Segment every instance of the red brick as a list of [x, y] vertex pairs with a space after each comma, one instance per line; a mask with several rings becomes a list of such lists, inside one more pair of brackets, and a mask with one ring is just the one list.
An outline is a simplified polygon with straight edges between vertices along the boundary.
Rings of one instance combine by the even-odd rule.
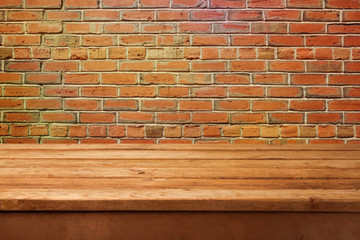
[[303, 46], [303, 37], [295, 36], [270, 36], [269, 41], [269, 45], [274, 46]]
[[22, 2], [22, 0], [0, 0], [0, 7], [3, 8], [21, 8]]
[[31, 112], [5, 112], [4, 115], [3, 120], [4, 118], [4, 122], [20, 122], [27, 123], [38, 122], [39, 118], [39, 113]]
[[44, 94], [45, 96], [60, 97], [74, 97], [78, 96], [78, 88], [76, 87], [45, 87], [44, 90]]
[[360, 88], [358, 87], [349, 88], [351, 87], [347, 88], [344, 88], [344, 97], [347, 97], [352, 98], [352, 97], [356, 98], [360, 98]]
[[185, 87], [162, 87], [164, 88], [159, 88], [159, 96], [162, 97], [189, 97], [189, 88]]
[[287, 32], [287, 24], [285, 23], [252, 23], [251, 26], [252, 24], [251, 32], [254, 33], [266, 33], [279, 34], [283, 34]]
[[157, 111], [155, 112], [164, 111], [175, 111], [177, 107], [177, 102], [172, 100], [142, 100], [141, 103], [141, 110], [144, 111]]
[[107, 127], [102, 125], [92, 125], [88, 127], [89, 129], [89, 136], [92, 137], [106, 137], [107, 133]]
[[212, 109], [212, 103], [211, 101], [187, 100], [182, 100], [178, 102], [180, 103], [179, 108], [181, 111], [211, 111]]
[[121, 111], [128, 110], [126, 111], [134, 110], [134, 111], [138, 110], [138, 102], [135, 100], [105, 100], [104, 103], [104, 110], [117, 110]]
[[[346, 113], [345, 116], [345, 123], [356, 124], [360, 124], [360, 113]], [[359, 136], [356, 137], [360, 137], [360, 134], [357, 135]], [[360, 128], [359, 130], [359, 132], [360, 133]]]
[[322, 8], [323, 4], [321, 3], [324, 1], [320, 0], [287, 0], [287, 7], [292, 8]]
[[136, 5], [137, 1], [135, 0], [120, 0], [122, 1], [114, 0], [102, 0], [101, 3], [104, 8], [132, 8], [136, 7]]
[[328, 25], [328, 32], [331, 33], [360, 33], [360, 24], [330, 24], [332, 25]]
[[238, 110], [249, 110], [250, 108], [250, 106], [249, 101], [245, 100], [227, 100], [219, 101], [218, 99], [215, 103], [214, 109], [219, 111]]
[[338, 123], [342, 122], [342, 114], [338, 113], [309, 113], [307, 117], [308, 119], [308, 123]]
[[192, 62], [192, 71], [212, 71], [210, 72], [217, 71], [226, 71], [226, 63], [224, 62], [217, 62], [211, 61], [213, 62]]
[[6, 24], [1, 23], [0, 26], [0, 33], [2, 34], [19, 33], [24, 33], [23, 28], [21, 24], [12, 24], [4, 23]]
[[40, 66], [39, 62], [33, 62], [15, 61], [11, 61], [7, 62], [6, 60], [5, 65], [5, 70], [10, 71], [14, 71], [18, 72], [25, 71], [40, 71]]
[[193, 122], [196, 123], [224, 123], [228, 122], [228, 114], [226, 113], [194, 113], [193, 116]]
[[25, 7], [28, 8], [61, 8], [61, 0], [25, 0]]
[[[189, 62], [185, 61], [178, 61], [160, 62], [158, 60], [156, 67], [157, 65], [157, 70], [162, 71], [188, 71], [189, 67]], [[151, 70], [149, 65], [148, 70]]]
[[244, 21], [261, 20], [263, 19], [262, 15], [263, 15], [261, 11], [246, 11], [242, 10], [240, 11], [236, 10], [233, 10], [228, 12], [228, 20], [235, 21]]
[[345, 0], [347, 1], [339, 0], [327, 0], [326, 3], [326, 8], [357, 8], [355, 9], [360, 8], [360, 2], [357, 0]]
[[70, 123], [74, 123], [77, 121], [76, 118], [76, 114], [72, 113], [60, 112], [43, 112], [41, 116], [41, 121], [44, 122], [57, 122]]
[[288, 110], [288, 106], [287, 108], [288, 103], [287, 101], [283, 101], [265, 100], [257, 101], [259, 100], [255, 101], [253, 101], [252, 106], [253, 106], [252, 109], [254, 111], [283, 111]]
[[45, 110], [49, 109], [50, 110], [54, 110], [61, 109], [62, 107], [62, 103], [60, 100], [56, 99], [30, 99], [26, 100], [26, 108], [29, 109], [38, 109]]
[[115, 139], [108, 139], [98, 138], [90, 139], [92, 138], [87, 138], [85, 139], [81, 139], [80, 142], [82, 144], [113, 144], [117, 143], [117, 140]]
[[120, 92], [120, 96], [125, 97], [155, 97], [155, 88], [153, 87], [146, 87], [132, 86], [130, 87], [121, 87]]
[[325, 110], [325, 101], [307, 100], [294, 100], [290, 102], [290, 109], [296, 111], [321, 111]]
[[10, 73], [0, 72], [0, 83], [21, 83], [22, 79], [22, 74], [16, 73]]
[[79, 67], [78, 62], [73, 61], [61, 62], [51, 61], [53, 62], [45, 62], [43, 65], [43, 69], [46, 71], [59, 72], [64, 71], [68, 72], [69, 71], [78, 71]]
[[261, 113], [234, 113], [236, 114], [231, 114], [231, 123], [265, 123], [266, 119], [265, 114]]
[[215, 33], [248, 33], [250, 28], [249, 24], [245, 23], [215, 23], [214, 25], [214, 29]]
[[329, 105], [328, 107], [330, 111], [359, 111], [360, 109], [360, 101], [356, 100], [331, 100], [333, 101], [329, 101]]
[[34, 126], [30, 126], [30, 135], [35, 136], [45, 136], [49, 135], [48, 126], [46, 125], [32, 125]]
[[110, 127], [109, 125], [108, 133], [109, 137], [114, 137], [118, 138], [121, 137], [125, 137], [126, 135], [126, 128], [125, 126], [111, 125]]
[[298, 10], [269, 10], [265, 12], [265, 18], [266, 20], [275, 21], [300, 21], [301, 16], [301, 12]]
[[195, 23], [191, 22], [183, 23], [180, 22], [178, 28], [179, 26], [179, 30], [177, 30], [181, 33], [211, 33], [211, 24], [207, 23]]
[[134, 112], [120, 112], [119, 115], [119, 122], [123, 122], [140, 123], [147, 123], [154, 122], [154, 114], [152, 113]]
[[84, 110], [86, 111], [99, 110], [99, 101], [93, 100], [82, 100], [78, 99], [74, 100], [70, 99], [66, 99], [64, 103], [64, 109], [71, 110]]
[[65, 7], [68, 8], [97, 8], [98, 6], [98, 1], [96, 0], [80, 0], [82, 1], [74, 0], [65, 0]]
[[79, 21], [81, 17], [81, 13], [77, 11], [70, 11], [72, 12], [64, 11], [50, 11], [46, 12], [46, 19], [49, 20], [74, 21]]
[[188, 113], [159, 113], [158, 116], [157, 121], [160, 123], [185, 123], [190, 122], [190, 114]]
[[103, 73], [102, 76], [102, 84], [114, 84], [118, 85], [131, 84], [135, 84], [137, 80], [137, 78], [136, 74], [132, 73]]
[[309, 36], [311, 37], [306, 37], [306, 46], [340, 46], [341, 42], [341, 41], [340, 37], [334, 36]]
[[343, 13], [343, 21], [351, 21], [349, 22], [356, 21], [360, 21], [360, 12], [358, 11], [346, 11], [344, 12]]
[[298, 126], [288, 125], [284, 125], [286, 126], [281, 126], [280, 130], [281, 132], [281, 137], [285, 138], [294, 137], [298, 137], [299, 133], [298, 132]]
[[254, 80], [254, 83], [261, 84], [285, 84], [287, 79], [287, 76], [283, 74], [257, 74], [253, 76]]
[[291, 72], [303, 72], [305, 68], [304, 64], [303, 62], [291, 61], [286, 61], [282, 62], [270, 62], [270, 63], [269, 67], [270, 71], [274, 71]]
[[10, 109], [8, 110], [16, 109], [20, 109], [24, 108], [24, 101], [20, 99], [0, 99], [0, 109]]
[[311, 87], [306, 89], [306, 97], [311, 98], [313, 97], [318, 98], [333, 98], [340, 97], [342, 96], [341, 89], [336, 87]]
[[[120, 70], [131, 71], [150, 71], [154, 69], [154, 62], [146, 61], [142, 61], [140, 62], [124, 62], [120, 63]], [[187, 62], [184, 62], [184, 64], [187, 64]], [[167, 64], [170, 65], [170, 63]]]
[[117, 70], [117, 63], [114, 61], [85, 61], [87, 62], [83, 62], [82, 67], [83, 70], [86, 71], [101, 71], [99, 72], [113, 71]]
[[107, 33], [133, 33], [138, 31], [137, 28], [138, 28], [137, 24], [118, 23], [117, 23], [115, 24], [105, 24], [104, 27], [104, 32]]
[[7, 86], [5, 87], [4, 96], [15, 97], [36, 97], [40, 95], [40, 88], [38, 87], [23, 86], [19, 87]]
[[110, 123], [115, 122], [115, 114], [113, 113], [81, 113], [80, 116], [80, 122], [85, 123]]
[[83, 87], [81, 91], [81, 95], [85, 97], [116, 97], [118, 96], [116, 87], [98, 86], [96, 87]]
[[320, 125], [322, 126], [318, 126], [318, 137], [322, 138], [326, 138], [335, 137], [335, 127], [330, 125]]
[[297, 113], [272, 113], [270, 114], [269, 115], [269, 122], [272, 123], [302, 123], [304, 122], [304, 118], [303, 114]]
[[28, 36], [18, 35], [16, 36], [4, 36], [4, 43], [2, 43], [6, 46], [29, 46], [40, 45], [40, 40], [41, 42], [40, 36]]
[[127, 126], [127, 137], [135, 137], [139, 138], [144, 137], [144, 126]]
[[57, 23], [46, 22], [42, 23], [30, 23], [26, 24], [26, 28], [28, 33], [34, 34], [41, 33], [58, 33], [62, 32], [62, 25], [61, 23]]
[[336, 85], [360, 85], [359, 76], [360, 75], [330, 75], [329, 78], [329, 84]]
[[339, 12], [331, 11], [305, 11], [304, 14], [304, 19], [308, 21], [317, 21], [324, 22], [339, 21], [340, 16]]
[[155, 74], [146, 74], [142, 76], [141, 81], [144, 84], [163, 84], [168, 85], [175, 84], [176, 82], [175, 75], [166, 73], [157, 73]]
[[95, 74], [65, 74], [64, 77], [64, 82], [67, 84], [95, 84], [99, 83], [99, 75]]
[[207, 5], [207, 0], [173, 0], [172, 3], [171, 7], [174, 8], [205, 8]]
[[80, 33], [78, 34], [87, 33], [101, 33], [102, 29], [100, 24], [81, 23], [66, 23], [64, 28], [64, 32], [67, 33]]
[[205, 35], [207, 36], [194, 36], [193, 39], [193, 45], [198, 46], [210, 46], [208, 45], [214, 46], [218, 46], [227, 45], [227, 40], [226, 36], [211, 36]]
[[115, 41], [114, 37], [110, 36], [84, 36], [83, 39], [83, 46], [113, 46], [115, 42]]
[[213, 126], [205, 125], [203, 128], [203, 136], [206, 137], [220, 137], [221, 135], [221, 127], [219, 126]]
[[16, 137], [25, 137], [29, 135], [29, 127], [26, 125], [19, 125], [15, 124], [17, 125], [12, 125], [10, 131], [11, 136]]
[[230, 87], [229, 90], [229, 96], [232, 97], [263, 97], [264, 95], [264, 89], [263, 87], [251, 86], [237, 86], [233, 87]]
[[186, 11], [176, 11], [170, 10], [172, 11], [167, 11], [163, 10], [165, 11], [157, 11], [157, 20], [160, 21], [184, 21], [188, 20], [188, 12]]
[[356, 73], [360, 72], [360, 62], [345, 62], [345, 72], [352, 72]]
[[248, 5], [251, 8], [284, 8], [284, 1], [282, 0], [249, 0]]
[[290, 33], [325, 33], [325, 23], [291, 23], [290, 26]]
[[220, 74], [217, 74], [215, 77], [215, 82], [219, 84], [249, 84], [250, 80], [248, 75], [243, 75], [239, 74], [233, 75], [228, 74], [224, 75]]
[[170, 3], [170, 0], [155, 0], [157, 1], [151, 0], [140, 0], [140, 3], [141, 7], [169, 7]]
[[233, 61], [230, 63], [230, 67], [231, 71], [247, 71], [245, 72], [252, 71], [265, 71], [266, 67], [265, 65], [265, 61]]
[[84, 13], [84, 19], [87, 20], [101, 20], [108, 21], [115, 20], [119, 20], [119, 13], [118, 11], [100, 10], [86, 10]]
[[231, 36], [231, 45], [236, 46], [260, 46], [265, 45], [265, 36], [261, 35], [250, 35], [252, 36], [246, 35], [242, 35], [244, 36]]
[[225, 18], [225, 11], [221, 10], [206, 10], [202, 11], [192, 11], [190, 17], [191, 15], [191, 20], [216, 20], [224, 20]]

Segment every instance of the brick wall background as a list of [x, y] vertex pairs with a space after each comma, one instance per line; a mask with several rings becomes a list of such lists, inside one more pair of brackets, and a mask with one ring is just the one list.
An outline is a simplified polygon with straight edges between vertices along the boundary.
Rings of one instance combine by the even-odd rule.
[[0, 105], [1, 113], [0, 134], [2, 143], [124, 143], [133, 142], [158, 143], [360, 143], [360, 0], [128, 0], [0, 0], [0, 31], [1, 35], [0, 58]]

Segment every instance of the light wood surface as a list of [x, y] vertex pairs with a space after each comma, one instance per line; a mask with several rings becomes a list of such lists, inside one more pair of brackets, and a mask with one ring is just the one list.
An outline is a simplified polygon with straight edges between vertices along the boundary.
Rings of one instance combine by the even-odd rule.
[[235, 145], [0, 145], [0, 211], [260, 211], [315, 212], [360, 212], [360, 147], [352, 145]]

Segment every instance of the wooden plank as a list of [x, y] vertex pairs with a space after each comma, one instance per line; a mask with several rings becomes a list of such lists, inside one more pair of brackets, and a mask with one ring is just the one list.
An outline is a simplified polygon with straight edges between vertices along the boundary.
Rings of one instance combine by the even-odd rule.
[[106, 159], [100, 160], [84, 160], [74, 159], [65, 161], [57, 159], [44, 159], [40, 160], [36, 159], [28, 159], [24, 158], [14, 160], [4, 159], [0, 159], [0, 168], [71, 168], [80, 168], [86, 166], [90, 166], [96, 168], [141, 168], [145, 167], [150, 168], [166, 168], [170, 167], [175, 168], [220, 168], [224, 169], [231, 168], [265, 168], [288, 169], [360, 169], [360, 160], [298, 160], [294, 161], [286, 160], [174, 160], [170, 159], [146, 161], [140, 159], [132, 160], [110, 160]]
[[146, 150], [175, 150], [179, 151], [188, 150], [202, 150], [223, 151], [227, 150], [238, 151], [246, 150], [259, 151], [272, 151], [276, 150], [289, 151], [297, 150], [306, 151], [360, 151], [360, 146], [348, 144], [347, 145], [339, 144], [287, 144], [283, 145], [249, 144], [195, 144], [145, 144], [50, 144], [46, 145], [38, 144], [5, 144], [0, 146], [0, 150], [34, 150], [39, 149], [72, 150], [86, 150], [90, 149], [97, 150], [137, 150], [141, 151]]
[[85, 190], [98, 189], [111, 191], [115, 189], [119, 190], [132, 188], [133, 189], [175, 189], [179, 188], [184, 189], [198, 188], [205, 189], [348, 189], [352, 190], [356, 189], [360, 189], [360, 181], [357, 179], [275, 179], [191, 179], [151, 179], [103, 178], [77, 178], [73, 179], [61, 178], [0, 178], [0, 189], [6, 188], [17, 189], [68, 189], [69, 193], [74, 189], [78, 190], [82, 189]]
[[185, 240], [251, 239], [282, 240], [356, 240], [360, 235], [360, 214], [348, 213], [298, 213], [240, 212], [82, 212], [78, 213], [50, 212], [30, 212], [26, 213], [0, 213], [0, 231], [2, 239], [41, 240], [56, 239], [77, 240], [81, 239], [94, 240], [112, 240], [116, 239], [137, 240]]
[[[95, 150], [89, 149], [85, 151], [64, 150], [60, 151], [56, 150], [26, 150], [26, 159], [61, 159], [65, 160], [78, 159], [120, 159], [126, 160], [129, 159], [158, 160], [166, 159], [183, 160], [187, 160], [191, 159], [196, 160], [214, 160], [248, 160], [252, 159], [256, 160], [306, 160], [310, 159], [319, 160], [351, 160], [360, 159], [360, 155], [358, 151], [336, 151], [322, 151], [321, 153], [305, 151], [266, 151], [266, 152], [247, 150], [241, 151], [241, 154], [235, 151], [214, 151], [210, 150], [198, 151], [175, 151], [149, 150], [138, 151], [136, 150]], [[24, 152], [20, 151], [0, 150], [0, 159], [24, 159]]]
[[287, 211], [338, 212], [360, 212], [360, 191], [352, 190], [328, 190], [318, 189], [314, 190], [304, 189], [297, 189], [293, 190], [287, 189], [249, 190], [207, 189], [143, 189], [140, 191], [132, 189], [125, 189], [118, 191], [105, 191], [100, 189], [84, 190], [73, 190], [70, 192], [66, 189], [24, 189], [20, 192], [19, 189], [3, 188], [0, 193], [0, 211]]
[[0, 176], [13, 178], [14, 177], [45, 177], [68, 178], [87, 178], [91, 177], [96, 178], [180, 178], [184, 179], [188, 178], [219, 179], [225, 178], [226, 179], [335, 179], [360, 179], [360, 173], [359, 169], [280, 169], [254, 168], [230, 168], [226, 169], [206, 168], [199, 169], [189, 168], [109, 168], [81, 167], [83, 168], [4, 168], [0, 169]]

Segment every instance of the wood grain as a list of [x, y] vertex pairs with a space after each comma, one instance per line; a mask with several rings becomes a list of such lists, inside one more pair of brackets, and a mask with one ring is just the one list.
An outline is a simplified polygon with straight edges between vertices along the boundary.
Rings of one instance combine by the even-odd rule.
[[233, 211], [342, 212], [360, 212], [360, 147], [351, 145], [327, 145], [323, 146], [295, 145], [276, 146], [262, 145], [96, 145], [63, 145], [0, 145], [0, 211]]

